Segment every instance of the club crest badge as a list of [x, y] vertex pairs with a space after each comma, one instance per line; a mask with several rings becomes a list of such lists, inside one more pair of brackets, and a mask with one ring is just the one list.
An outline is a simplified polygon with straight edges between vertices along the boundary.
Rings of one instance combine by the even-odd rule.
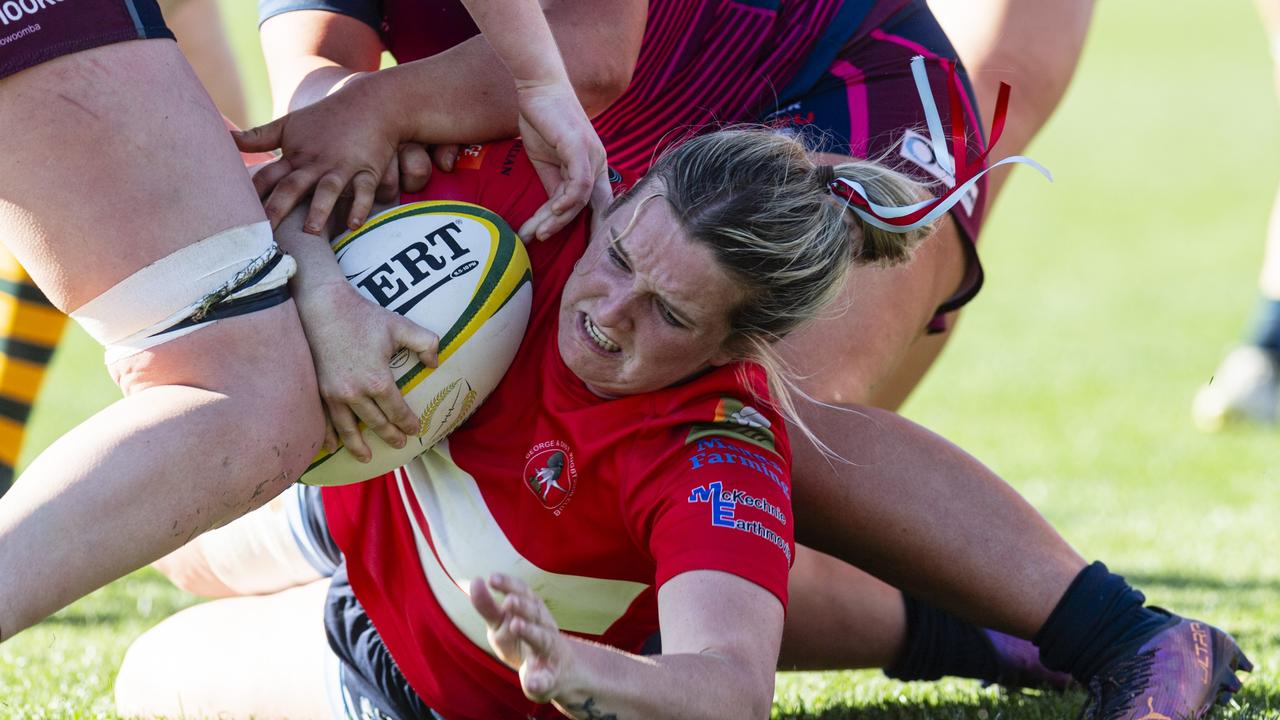
[[523, 473], [523, 484], [548, 509], [558, 516], [572, 496], [576, 487], [577, 473], [572, 452], [567, 443], [557, 440], [539, 442], [528, 451]]

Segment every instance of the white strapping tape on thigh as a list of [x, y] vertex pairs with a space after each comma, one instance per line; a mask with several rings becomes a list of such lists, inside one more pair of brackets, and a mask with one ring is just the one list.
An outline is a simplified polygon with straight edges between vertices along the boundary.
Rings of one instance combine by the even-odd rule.
[[269, 223], [264, 221], [223, 231], [179, 250], [139, 270], [70, 314], [92, 337], [105, 347], [108, 364], [140, 351], [172, 340], [213, 324], [214, 320], [167, 332], [163, 332], [218, 303], [262, 293], [283, 286], [297, 269], [293, 259], [286, 255], [268, 274], [251, 285], [241, 288], [240, 284], [264, 267], [278, 252]]

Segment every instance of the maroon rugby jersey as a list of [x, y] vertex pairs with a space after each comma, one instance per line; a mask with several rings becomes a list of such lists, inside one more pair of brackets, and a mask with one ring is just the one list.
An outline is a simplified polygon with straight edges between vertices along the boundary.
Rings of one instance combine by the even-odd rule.
[[[786, 103], [790, 95], [808, 88], [831, 64], [842, 47], [868, 34], [910, 0], [649, 0], [646, 30], [630, 87], [593, 122], [604, 141], [611, 165], [625, 172], [644, 174], [661, 143], [679, 139], [678, 132], [714, 124], [760, 121], [762, 114]], [[324, 9], [348, 14], [376, 27], [388, 51], [401, 63], [435, 55], [478, 33], [460, 0], [261, 0], [262, 17], [298, 9]]]
[[[464, 592], [471, 578], [499, 571], [522, 578], [538, 590], [563, 630], [634, 652], [657, 628], [657, 590], [667, 579], [692, 570], [719, 570], [737, 575], [768, 589], [785, 604], [787, 576], [794, 550], [789, 478], [790, 453], [780, 417], [757, 399], [766, 393], [763, 371], [754, 365], [718, 367], [685, 383], [653, 393], [607, 400], [594, 396], [561, 360], [556, 343], [560, 291], [587, 243], [588, 218], [584, 214], [553, 240], [530, 245], [534, 294], [531, 323], [512, 367], [491, 396], [441, 447], [398, 471], [363, 483], [323, 491], [331, 532], [346, 556], [351, 585], [407, 680], [426, 703], [449, 720], [560, 716], [551, 705], [535, 705], [523, 697], [516, 674], [490, 655], [483, 624]], [[470, 149], [455, 173], [434, 173], [427, 189], [404, 200], [463, 200], [487, 206], [516, 227], [544, 201], [545, 193], [515, 140]]]

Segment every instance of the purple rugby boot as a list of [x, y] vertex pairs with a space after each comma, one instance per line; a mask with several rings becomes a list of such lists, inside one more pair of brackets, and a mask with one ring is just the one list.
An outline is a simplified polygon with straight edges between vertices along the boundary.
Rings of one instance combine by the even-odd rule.
[[1063, 691], [1076, 684], [1070, 674], [1053, 671], [1043, 665], [1039, 656], [1039, 650], [1032, 642], [985, 628], [983, 632], [990, 643], [997, 663], [997, 676], [993, 683], [1008, 689], [1030, 688], [1059, 691]]
[[1096, 673], [1089, 683], [1089, 698], [1081, 713], [1083, 720], [1184, 720], [1201, 717], [1216, 703], [1225, 703], [1242, 685], [1235, 672], [1252, 670], [1252, 665], [1230, 635], [1206, 623], [1176, 616], [1158, 608], [1150, 608], [1169, 616], [1169, 621], [1135, 648], [1132, 653], [1114, 660]]

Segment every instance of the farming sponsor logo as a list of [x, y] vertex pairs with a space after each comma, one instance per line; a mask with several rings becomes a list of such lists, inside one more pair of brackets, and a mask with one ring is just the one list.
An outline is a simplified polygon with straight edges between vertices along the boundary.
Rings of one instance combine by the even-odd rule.
[[[65, 0], [6, 0], [0, 3], [0, 26], [7, 26], [13, 23], [22, 21], [26, 17], [34, 15], [47, 7], [67, 1]], [[33, 24], [23, 28], [16, 33], [0, 38], [0, 46], [29, 34], [40, 31], [40, 24]]]
[[711, 522], [713, 526], [737, 530], [757, 536], [777, 546], [791, 563], [792, 551], [786, 539], [760, 521], [747, 520], [737, 516], [738, 508], [742, 506], [753, 508], [774, 518], [784, 525], [787, 524], [786, 514], [779, 508], [765, 499], [753, 496], [743, 491], [734, 489], [726, 490], [721, 482], [717, 481], [693, 489], [688, 498], [689, 504], [708, 503], [711, 509]]
[[691, 470], [697, 471], [726, 464], [742, 466], [766, 477], [780, 489], [786, 497], [790, 498], [790, 488], [781, 465], [776, 460], [741, 445], [728, 443], [717, 437], [706, 437], [696, 441], [693, 451], [687, 458]]
[[1138, 720], [1174, 720], [1174, 719], [1155, 710], [1154, 707], [1154, 698], [1151, 696], [1147, 696], [1147, 701], [1149, 712], [1145, 715], [1135, 719]]
[[[921, 134], [912, 130], [906, 130], [899, 148], [900, 156], [921, 168], [949, 188], [955, 187], [955, 177], [952, 170], [955, 166], [953, 156], [944, 149], [945, 160], [940, 162], [928, 138]], [[978, 198], [978, 190], [976, 185], [966, 190], [961, 197], [960, 204], [968, 215], [973, 214]]]
[[552, 510], [554, 515], [559, 516], [571, 498], [576, 487], [577, 471], [573, 454], [567, 443], [559, 440], [551, 440], [538, 443], [527, 452], [523, 475], [523, 483], [546, 508]]

